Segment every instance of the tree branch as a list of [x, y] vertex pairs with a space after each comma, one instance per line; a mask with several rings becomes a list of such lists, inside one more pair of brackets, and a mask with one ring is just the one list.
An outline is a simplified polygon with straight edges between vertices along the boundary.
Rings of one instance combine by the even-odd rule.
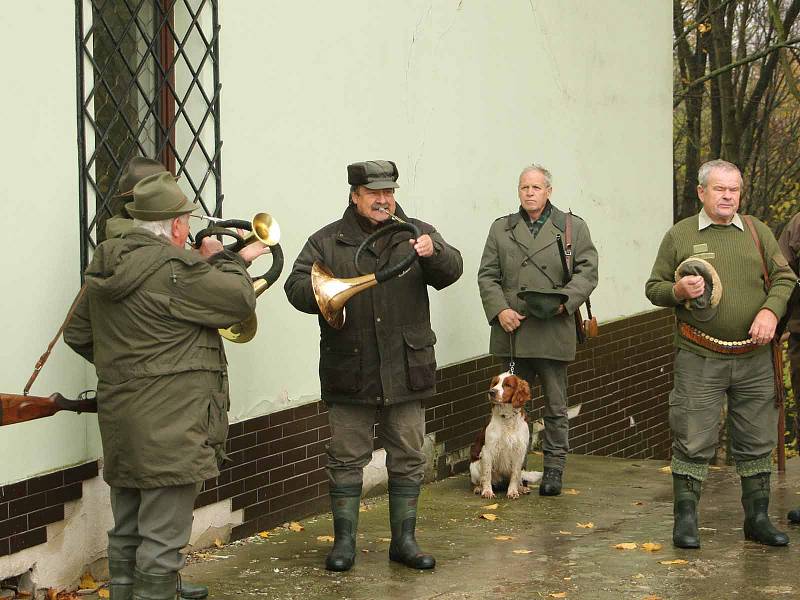
[[684, 90], [675, 100], [673, 104], [673, 109], [677, 108], [683, 101], [690, 90], [695, 87], [721, 74], [743, 65], [760, 59], [780, 49], [800, 44], [800, 37], [796, 37], [789, 40], [774, 45], [740, 60], [719, 68], [689, 83], [685, 86]]

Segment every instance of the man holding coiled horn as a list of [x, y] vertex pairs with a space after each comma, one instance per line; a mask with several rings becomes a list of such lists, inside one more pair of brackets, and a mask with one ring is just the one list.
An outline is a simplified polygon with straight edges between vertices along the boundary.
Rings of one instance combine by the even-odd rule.
[[[255, 293], [245, 266], [268, 249], [261, 242], [245, 247], [238, 255], [224, 250], [219, 242], [207, 237], [202, 252], [184, 249], [189, 231], [189, 214], [197, 207], [185, 197], [171, 174], [165, 171], [142, 178], [133, 189], [133, 200], [125, 206], [133, 220], [126, 232], [99, 245], [86, 272], [87, 289], [63, 335], [67, 344], [95, 365], [98, 379], [98, 415], [104, 455], [104, 477], [110, 486], [114, 525], [110, 531], [108, 548], [111, 600], [174, 598], [183, 558], [178, 551], [189, 542], [194, 501], [202, 481], [217, 476], [227, 432], [228, 388], [226, 360], [218, 330], [247, 318], [255, 309]], [[180, 591], [184, 597], [204, 597], [205, 587], [195, 586], [196, 596]]]
[[[417, 504], [426, 461], [422, 449], [424, 430], [424, 408], [421, 401], [435, 393], [435, 334], [431, 328], [427, 287], [442, 289], [459, 279], [463, 268], [461, 255], [429, 224], [407, 217], [393, 198], [399, 171], [392, 161], [369, 161], [350, 164], [347, 169], [350, 188], [349, 204], [342, 217], [313, 234], [302, 249], [284, 286], [289, 301], [300, 311], [318, 315], [321, 333], [319, 368], [322, 400], [328, 405], [331, 436], [328, 452], [328, 470], [335, 536], [333, 547], [326, 560], [326, 569], [337, 571], [348, 571], [355, 561], [355, 546], [363, 468], [371, 459], [376, 412], [387, 457], [391, 530], [390, 559], [416, 569], [434, 568], [435, 558], [421, 551], [415, 539]], [[404, 261], [410, 251], [419, 257], [398, 276], [368, 288], [348, 299], [344, 320], [330, 324], [315, 298], [311, 275], [314, 263], [325, 265], [336, 278], [354, 278], [361, 274], [356, 265], [356, 254], [365, 239], [385, 227], [389, 234], [360, 250], [359, 264], [366, 272], [375, 273]], [[417, 227], [422, 234], [415, 238], [406, 230], [391, 230], [392, 216]]]

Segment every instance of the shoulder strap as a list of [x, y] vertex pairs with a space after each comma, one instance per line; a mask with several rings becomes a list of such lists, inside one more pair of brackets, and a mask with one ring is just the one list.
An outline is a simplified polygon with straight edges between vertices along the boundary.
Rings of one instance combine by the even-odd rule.
[[23, 395], [27, 396], [32, 386], [49, 356], [55, 344], [58, 340], [66, 326], [72, 317], [77, 307], [79, 302], [86, 290], [87, 284], [84, 283], [74, 300], [68, 312], [64, 321], [53, 338], [50, 342], [45, 352], [40, 357], [35, 365], [34, 369], [23, 391]]
[[573, 269], [572, 235], [572, 213], [570, 209], [566, 215], [565, 226], [565, 255], [566, 255], [570, 271], [570, 273]]
[[764, 277], [765, 285], [767, 292], [771, 286], [771, 284], [765, 258], [762, 246], [753, 222], [749, 215], [741, 215], [749, 230], [761, 258], [762, 272]]
[[[775, 405], [779, 408], [780, 412], [778, 431], [778, 440], [782, 439], [785, 434], [785, 426], [783, 419], [784, 394], [782, 344], [779, 339], [774, 338], [771, 344], [772, 350], [774, 381], [776, 393], [776, 398]], [[768, 294], [771, 284], [762, 245], [759, 238], [752, 220], [749, 215], [742, 215], [742, 218], [747, 225], [756, 246], [760, 255], [766, 290]]]

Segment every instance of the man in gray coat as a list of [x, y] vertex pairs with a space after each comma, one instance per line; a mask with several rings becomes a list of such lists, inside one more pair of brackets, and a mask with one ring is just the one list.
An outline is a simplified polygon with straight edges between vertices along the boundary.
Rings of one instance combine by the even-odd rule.
[[[567, 366], [576, 354], [576, 332], [574, 314], [587, 299], [597, 284], [598, 257], [585, 222], [570, 213], [564, 213], [549, 202], [552, 189], [550, 172], [540, 165], [534, 164], [522, 170], [519, 179], [518, 194], [521, 208], [516, 212], [498, 219], [491, 225], [478, 272], [478, 284], [485, 313], [491, 327], [490, 353], [506, 357], [515, 364], [515, 373], [533, 384], [538, 374], [544, 391], [544, 434], [543, 438], [544, 472], [538, 493], [545, 496], [560, 495], [568, 445], [567, 388]], [[557, 236], [566, 244], [567, 224], [571, 220], [572, 256], [567, 258], [570, 281], [564, 286], [564, 271]]]
[[[284, 286], [289, 301], [300, 311], [319, 315], [320, 337], [319, 369], [322, 400], [327, 404], [331, 431], [327, 466], [334, 523], [335, 542], [326, 560], [326, 569], [345, 572], [353, 566], [363, 471], [373, 452], [373, 430], [377, 413], [388, 471], [390, 520], [392, 536], [388, 557], [415, 569], [433, 569], [435, 558], [421, 551], [415, 539], [417, 502], [424, 473], [425, 457], [422, 451], [425, 421], [422, 401], [434, 394], [436, 363], [434, 349], [436, 338], [430, 323], [428, 285], [438, 290], [455, 282], [462, 275], [462, 257], [431, 225], [406, 216], [393, 196], [399, 172], [392, 161], [367, 161], [348, 165], [349, 203], [342, 217], [313, 234], [302, 249]], [[311, 272], [314, 262], [324, 263], [338, 279], [359, 276], [355, 261], [356, 249], [371, 234], [390, 223], [389, 213], [416, 225], [422, 233], [415, 241], [407, 231], [399, 231], [365, 247], [360, 263], [368, 273], [398, 263], [412, 251], [419, 256], [403, 274], [353, 296], [346, 304], [346, 317], [341, 329], [332, 328], [320, 313], [312, 287]]]
[[134, 200], [126, 207], [134, 222], [127, 233], [99, 244], [86, 272], [87, 290], [63, 335], [67, 344], [95, 365], [98, 379], [98, 416], [104, 456], [103, 476], [111, 488], [111, 505], [114, 518], [108, 545], [111, 599], [116, 600], [153, 600], [174, 598], [183, 558], [179, 551], [190, 539], [194, 499], [203, 481], [217, 476], [227, 433], [228, 388], [227, 365], [218, 330], [247, 318], [255, 308], [255, 293], [246, 269], [247, 262], [267, 251], [261, 243], [248, 246], [238, 255], [223, 250], [219, 242], [206, 238], [202, 252], [184, 249], [189, 231], [189, 214], [196, 208], [182, 193], [171, 174], [164, 172], [143, 178], [134, 188]]

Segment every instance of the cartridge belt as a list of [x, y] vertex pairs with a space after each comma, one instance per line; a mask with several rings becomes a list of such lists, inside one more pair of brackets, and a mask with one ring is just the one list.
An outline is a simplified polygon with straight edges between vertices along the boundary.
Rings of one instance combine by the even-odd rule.
[[684, 322], [678, 322], [678, 328], [679, 334], [684, 338], [702, 347], [719, 353], [728, 354], [742, 354], [750, 352], [761, 347], [751, 339], [736, 341], [728, 341], [715, 338]]

